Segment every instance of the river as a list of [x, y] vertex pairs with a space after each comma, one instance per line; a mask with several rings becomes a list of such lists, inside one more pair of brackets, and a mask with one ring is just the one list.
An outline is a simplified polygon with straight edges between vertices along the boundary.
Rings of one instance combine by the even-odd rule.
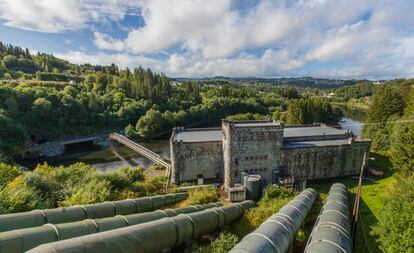
[[[77, 150], [66, 153], [63, 155], [45, 160], [52, 165], [69, 165], [77, 162], [81, 162], [95, 166], [98, 170], [102, 171], [113, 170], [125, 166], [138, 165], [144, 168], [147, 168], [151, 166], [152, 162], [126, 147], [114, 144], [114, 146], [89, 148], [82, 150]], [[356, 113], [355, 110], [344, 110], [344, 116], [339, 124], [340, 124], [343, 129], [352, 131], [355, 135], [360, 136], [363, 124], [362, 120], [363, 117], [360, 112]], [[168, 138], [163, 140], [158, 140], [140, 143], [142, 145], [155, 152], [168, 161], [170, 156], [169, 151], [169, 142]], [[35, 165], [35, 161], [30, 162], [25, 162], [21, 165], [34, 169]], [[121, 156], [124, 160], [120, 160]]]
[[[126, 147], [115, 143], [113, 144], [115, 145], [102, 147], [98, 146], [89, 147], [81, 147], [77, 150], [72, 150], [59, 156], [47, 158], [43, 160], [23, 160], [19, 161], [20, 164], [33, 170], [36, 166], [36, 163], [42, 162], [46, 162], [51, 165], [57, 166], [62, 165], [69, 165], [75, 163], [80, 162], [92, 165], [101, 171], [113, 170], [121, 167], [138, 165], [144, 168], [147, 168], [151, 166], [152, 162]], [[160, 155], [163, 159], [169, 160], [169, 144], [168, 140], [154, 140], [156, 141], [142, 142], [140, 144]]]
[[354, 135], [359, 136], [361, 135], [362, 128], [363, 126], [363, 122], [356, 120], [351, 119], [349, 118], [343, 117], [340, 122], [339, 125], [340, 125], [342, 129], [351, 131]]

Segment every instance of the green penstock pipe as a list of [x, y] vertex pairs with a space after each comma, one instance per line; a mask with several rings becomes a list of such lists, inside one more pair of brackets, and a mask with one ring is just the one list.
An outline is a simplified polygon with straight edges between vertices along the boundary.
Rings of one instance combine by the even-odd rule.
[[351, 227], [349, 215], [348, 191], [346, 186], [340, 183], [336, 183], [331, 186], [328, 196], [314, 227], [309, 238], [304, 253], [333, 253], [337, 252], [348, 253], [352, 253], [352, 248]]
[[254, 231], [243, 238], [229, 253], [284, 253], [288, 251], [289, 247], [293, 241], [295, 235], [303, 222], [314, 202], [316, 198], [317, 194], [315, 190], [309, 188], [303, 191], [286, 205], [279, 210], [279, 212], [273, 215], [264, 222]]
[[164, 218], [150, 222], [94, 234], [88, 235], [66, 240], [44, 244], [27, 252], [36, 253], [108, 253], [112, 252], [121, 253], [145, 253], [160, 252], [166, 250], [170, 250], [188, 240], [198, 238], [201, 236], [209, 234], [236, 220], [248, 209], [254, 206], [254, 201], [244, 201], [240, 203], [231, 204], [221, 207], [216, 207], [192, 213], [184, 214], [180, 214], [174, 217]]
[[188, 198], [188, 193], [175, 193], [150, 197], [146, 197], [109, 202], [98, 203], [87, 205], [78, 205], [70, 207], [40, 210], [0, 215], [0, 232], [10, 231], [10, 230], [41, 226], [48, 223], [56, 224], [79, 221], [87, 219], [95, 219], [115, 216], [116, 215], [124, 215], [152, 211], [164, 206], [173, 204]]
[[21, 253], [43, 244], [72, 238], [130, 226], [152, 221], [167, 217], [172, 217], [181, 214], [196, 212], [221, 205], [220, 203], [210, 203], [210, 204], [191, 206], [183, 208], [159, 210], [150, 212], [126, 215], [119, 215], [112, 217], [97, 219], [88, 219], [81, 221], [59, 224], [46, 224], [42, 226], [15, 230], [0, 233], [0, 253]]

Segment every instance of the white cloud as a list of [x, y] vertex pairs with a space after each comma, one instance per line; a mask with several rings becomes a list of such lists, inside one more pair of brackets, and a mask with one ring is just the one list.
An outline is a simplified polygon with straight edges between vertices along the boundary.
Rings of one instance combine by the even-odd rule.
[[124, 49], [124, 44], [120, 41], [115, 40], [108, 36], [109, 35], [102, 34], [98, 32], [94, 32], [94, 42], [97, 47], [101, 49], [109, 49], [113, 50], [120, 51]]
[[[88, 54], [72, 51], [61, 56], [76, 62], [89, 62], [103, 64], [115, 62], [121, 66], [130, 66], [145, 65], [173, 76], [205, 76], [218, 75], [241, 76], [286, 76], [305, 75], [348, 78], [369, 78], [409, 77], [414, 75], [414, 22], [411, 12], [414, 8], [414, 1], [408, 0], [389, 1], [385, 0], [295, 0], [263, 0], [254, 6], [242, 11], [233, 8], [236, 0], [116, 0], [112, 1], [94, 0], [40, 0], [36, 1], [22, 0], [0, 0], [0, 17], [7, 25], [24, 29], [51, 32], [91, 28], [96, 22], [121, 21], [126, 14], [141, 15], [144, 22], [139, 26], [129, 26], [128, 35], [121, 39], [115, 39], [99, 31], [94, 32], [94, 43], [99, 49], [112, 50], [112, 54], [104, 53]], [[158, 56], [166, 53], [166, 59], [151, 58], [154, 53]]]
[[95, 0], [5, 0], [0, 0], [0, 19], [4, 20], [5, 25], [17, 28], [28, 30], [53, 33], [62, 32], [68, 30], [76, 30], [88, 27], [91, 22], [104, 22], [108, 20], [121, 20], [127, 12], [133, 7], [137, 8], [137, 0], [113, 0], [109, 1]]

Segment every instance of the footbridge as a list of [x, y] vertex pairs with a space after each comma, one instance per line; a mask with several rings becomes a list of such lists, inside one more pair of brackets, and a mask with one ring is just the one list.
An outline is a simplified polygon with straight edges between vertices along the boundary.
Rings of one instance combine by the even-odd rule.
[[171, 165], [163, 159], [162, 160], [161, 156], [154, 152], [135, 142], [131, 140], [124, 136], [117, 133], [113, 133], [108, 137], [111, 139], [117, 141], [122, 144], [138, 153], [148, 159], [155, 163], [156, 163], [160, 164], [166, 168], [166, 172], [167, 180], [168, 182], [171, 170]]

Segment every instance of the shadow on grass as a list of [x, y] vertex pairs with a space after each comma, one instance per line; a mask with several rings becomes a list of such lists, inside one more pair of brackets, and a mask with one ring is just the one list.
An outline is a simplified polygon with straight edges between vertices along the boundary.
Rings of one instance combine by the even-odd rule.
[[376, 241], [379, 237], [371, 234], [374, 225], [377, 224], [378, 220], [369, 207], [368, 207], [363, 198], [361, 198], [360, 203], [360, 208], [359, 221], [358, 219], [356, 238], [354, 248], [355, 248], [354, 253], [376, 253], [383, 252], [379, 248]]

